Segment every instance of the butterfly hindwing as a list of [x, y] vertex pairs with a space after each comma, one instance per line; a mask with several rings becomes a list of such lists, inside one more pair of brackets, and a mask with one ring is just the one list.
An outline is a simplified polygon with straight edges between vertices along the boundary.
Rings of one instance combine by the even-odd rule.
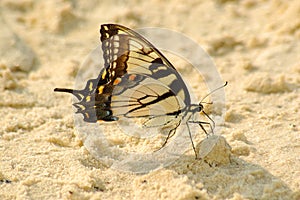
[[[122, 79], [115, 87], [115, 89], [112, 95], [111, 104], [111, 109], [116, 117], [120, 117], [123, 116], [129, 118], [143, 118], [148, 123], [144, 126], [153, 126], [164, 125], [168, 123], [173, 119], [178, 117], [181, 113], [180, 105], [179, 100], [173, 92], [167, 87], [162, 84], [158, 81], [154, 79], [150, 79], [148, 76], [144, 76], [139, 74], [130, 74], [130, 76], [125, 75]], [[135, 87], [129, 87], [127, 86], [134, 86]]]

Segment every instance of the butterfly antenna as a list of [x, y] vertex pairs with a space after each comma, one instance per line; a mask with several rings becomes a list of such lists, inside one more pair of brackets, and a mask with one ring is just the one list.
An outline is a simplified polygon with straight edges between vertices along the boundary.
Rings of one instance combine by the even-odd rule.
[[225, 87], [228, 83], [227, 81], [224, 83], [225, 84], [213, 90], [203, 97], [201, 101], [199, 102], [203, 103], [203, 100], [216, 91]]
[[207, 102], [201, 101], [201, 104], [214, 104], [211, 102]]

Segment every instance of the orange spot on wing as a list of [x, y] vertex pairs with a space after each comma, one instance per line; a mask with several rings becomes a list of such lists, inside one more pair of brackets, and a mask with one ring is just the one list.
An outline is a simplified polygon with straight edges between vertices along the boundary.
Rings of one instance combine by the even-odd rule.
[[120, 83], [122, 81], [120, 80], [122, 79], [118, 78], [114, 80], [113, 85], [116, 85]]
[[129, 78], [129, 80], [133, 81], [134, 79], [135, 81], [136, 75], [130, 75]]

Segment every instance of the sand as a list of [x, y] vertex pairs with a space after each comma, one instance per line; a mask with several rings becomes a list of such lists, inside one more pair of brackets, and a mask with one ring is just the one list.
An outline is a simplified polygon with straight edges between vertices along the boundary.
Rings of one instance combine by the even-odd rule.
[[[223, 0], [205, 1], [198, 3], [191, 1], [128, 1], [68, 1], [2, 0], [0, 4], [0, 56], [0, 111], [2, 118], [0, 125], [0, 199], [235, 199], [300, 199], [300, 130], [299, 126], [300, 102], [300, 1], [260, 0], [230, 1]], [[193, 39], [207, 51], [214, 61], [223, 80], [229, 83], [225, 88], [226, 98], [226, 112], [224, 116], [225, 121], [218, 130], [222, 137], [214, 138], [212, 145], [206, 141], [196, 144], [202, 159], [196, 161], [191, 149], [170, 165], [142, 174], [121, 171], [113, 168], [108, 163], [96, 158], [87, 149], [74, 124], [74, 113], [71, 96], [52, 92], [55, 87], [73, 87], [78, 70], [88, 54], [99, 44], [99, 25], [109, 23], [119, 23], [131, 28], [156, 27], [164, 28], [180, 32]], [[124, 144], [123, 137], [116, 137], [114, 141], [118, 145]], [[145, 142], [136, 146], [141, 149], [150, 145]], [[128, 139], [125, 143], [131, 144], [138, 141]], [[198, 89], [199, 94], [203, 95], [202, 90]]]

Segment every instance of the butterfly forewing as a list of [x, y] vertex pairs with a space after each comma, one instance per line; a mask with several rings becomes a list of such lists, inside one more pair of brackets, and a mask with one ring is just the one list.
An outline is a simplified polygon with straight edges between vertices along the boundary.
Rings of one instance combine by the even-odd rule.
[[[108, 73], [112, 80], [117, 77], [126, 73], [142, 74], [156, 80], [160, 81], [164, 85], [172, 90], [176, 96], [182, 100], [186, 106], [190, 104], [190, 98], [188, 90], [180, 75], [169, 61], [149, 42], [139, 34], [123, 26], [110, 24], [106, 24], [101, 26], [100, 32], [101, 34], [102, 47], [105, 66], [108, 66]], [[114, 71], [115, 67], [119, 70]], [[126, 62], [122, 63], [120, 62], [126, 60]]]

